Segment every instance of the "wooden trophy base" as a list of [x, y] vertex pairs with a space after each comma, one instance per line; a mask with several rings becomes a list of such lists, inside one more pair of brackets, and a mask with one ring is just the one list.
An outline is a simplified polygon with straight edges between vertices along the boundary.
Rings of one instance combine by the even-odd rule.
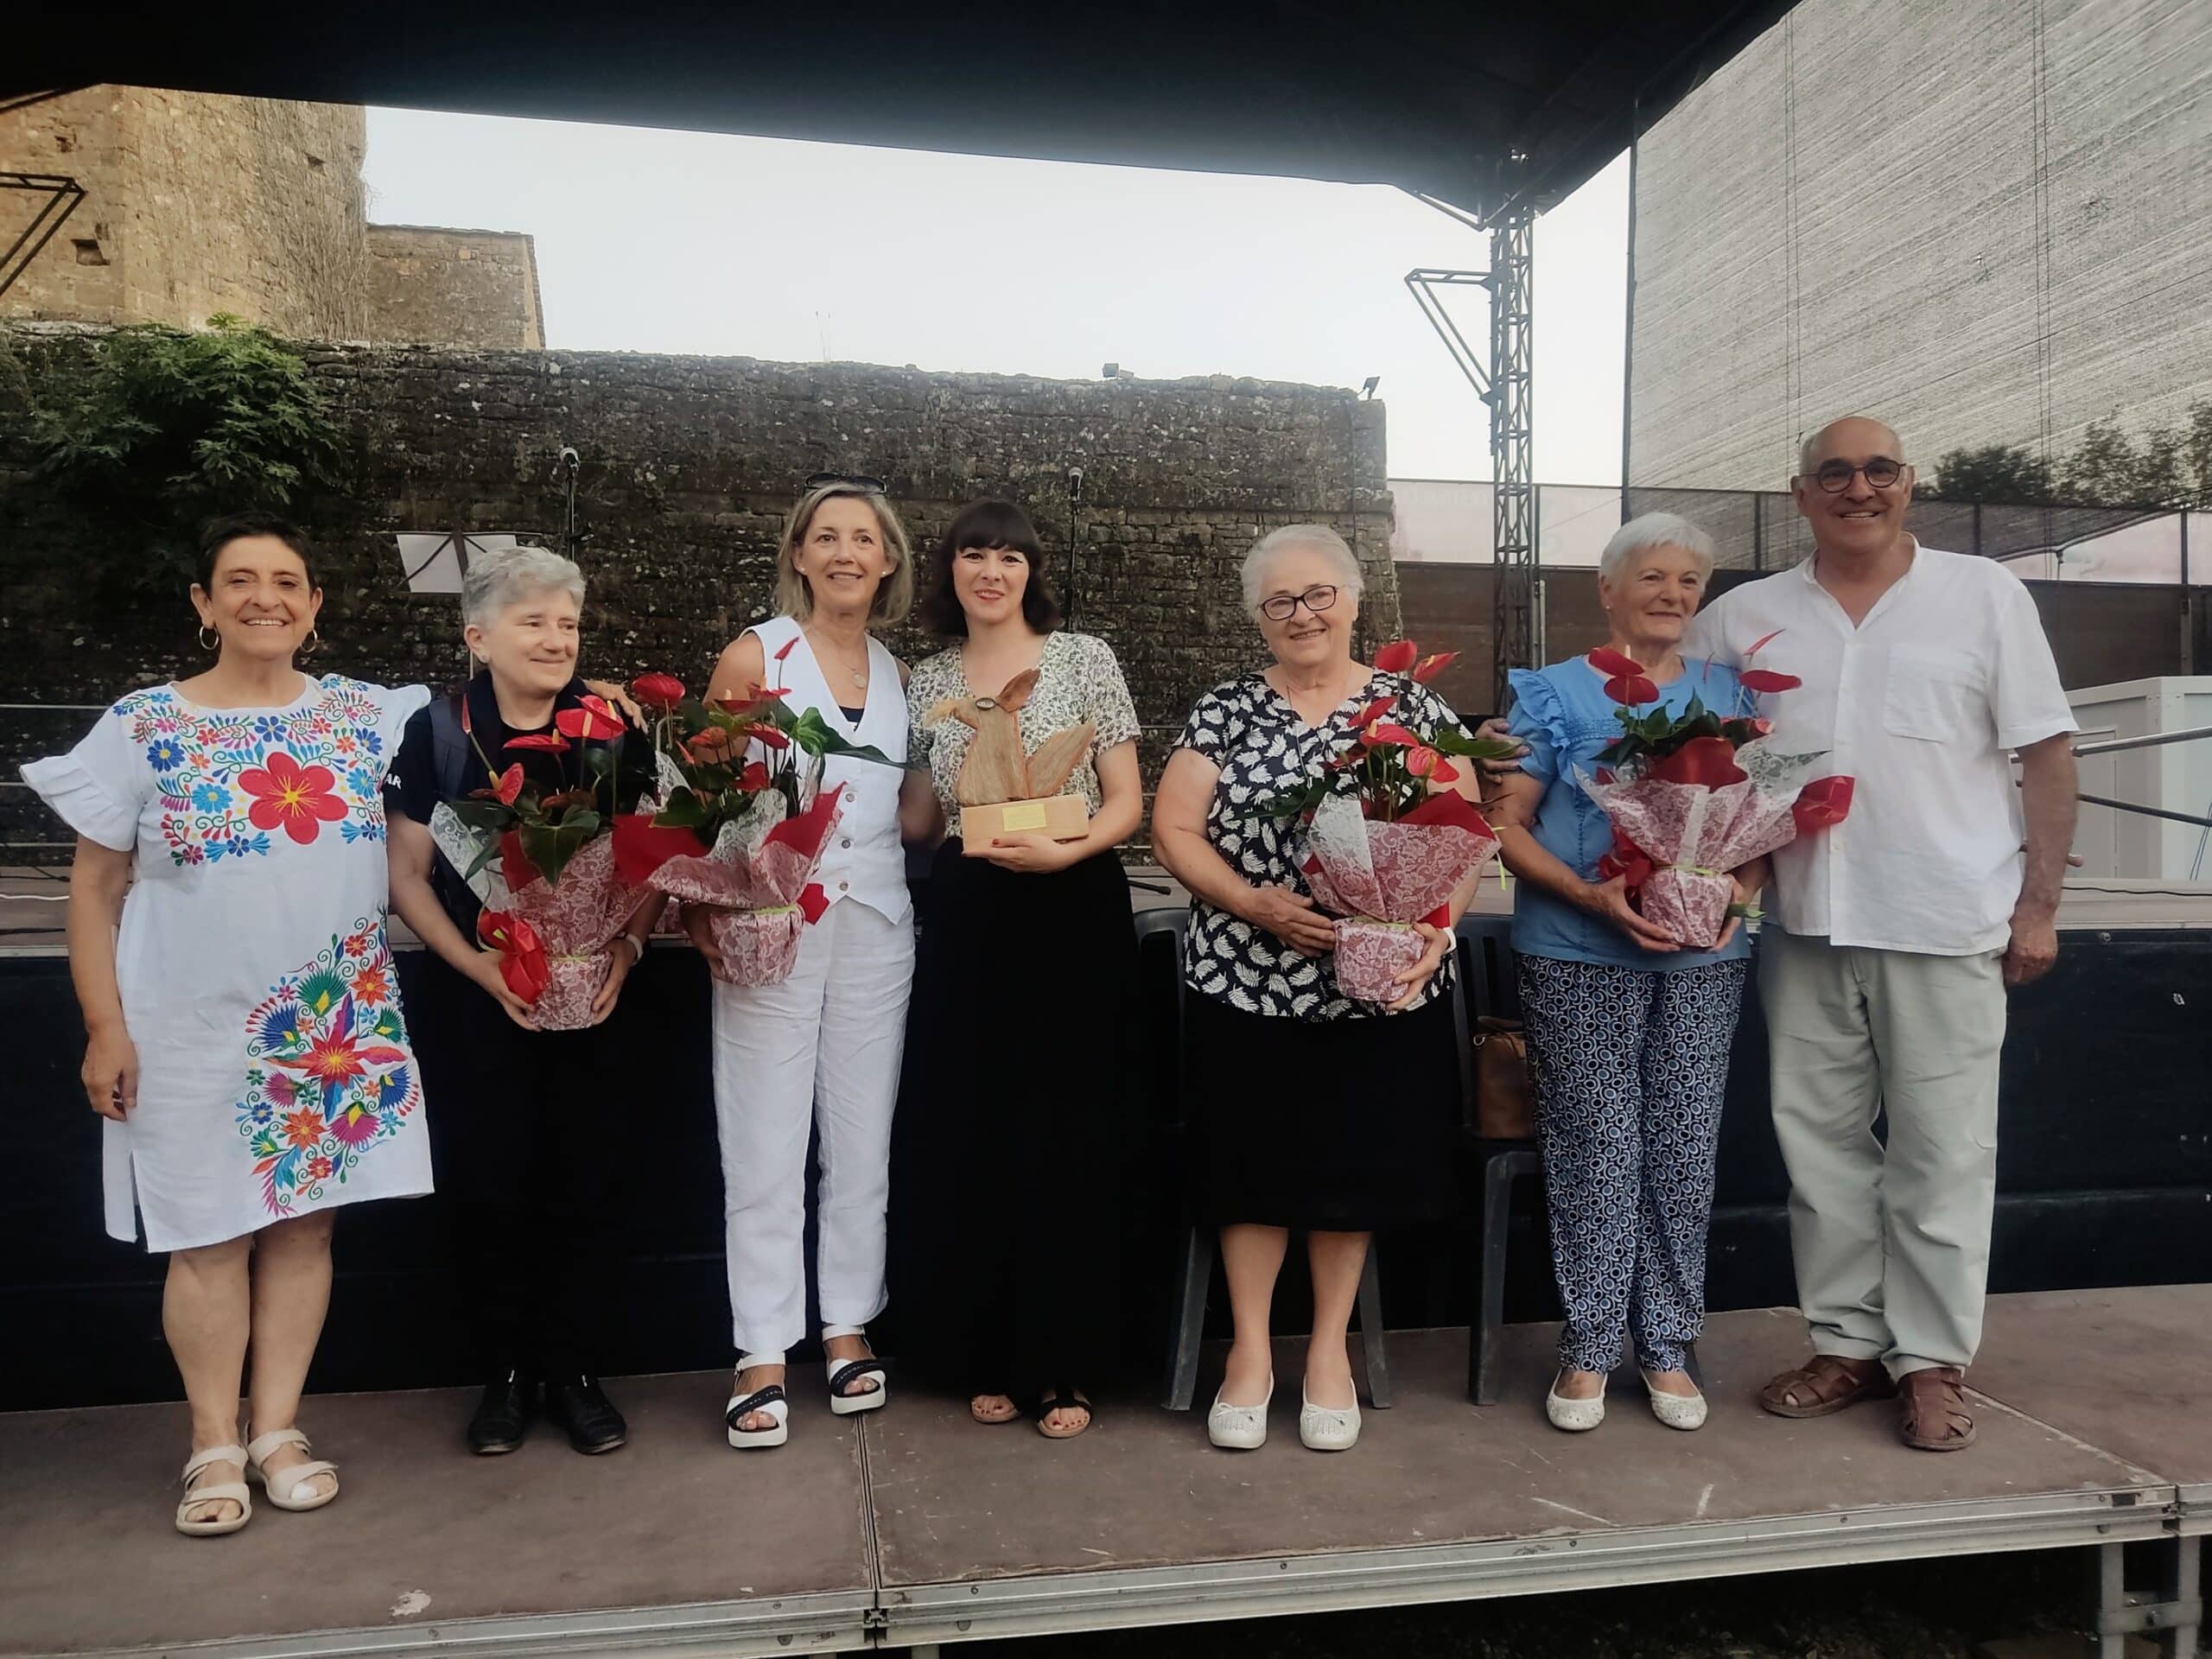
[[985, 847], [996, 838], [1020, 833], [1041, 833], [1054, 841], [1077, 840], [1086, 834], [1090, 819], [1088, 804], [1082, 795], [1070, 795], [962, 807], [963, 840], [966, 848]]

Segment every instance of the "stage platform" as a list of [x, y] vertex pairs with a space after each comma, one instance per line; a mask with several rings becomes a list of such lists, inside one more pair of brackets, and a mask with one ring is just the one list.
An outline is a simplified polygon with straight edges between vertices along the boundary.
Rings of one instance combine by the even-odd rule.
[[[347, 1480], [339, 1503], [305, 1516], [262, 1508], [240, 1535], [187, 1541], [167, 1525], [186, 1424], [181, 1406], [136, 1407], [0, 1416], [0, 1653], [85, 1655], [184, 1651], [212, 1659], [461, 1651], [488, 1656], [690, 1650], [729, 1656], [823, 1652], [1537, 1592], [1884, 1560], [2193, 1537], [2212, 1526], [2212, 1286], [2000, 1297], [1993, 1306], [1975, 1448], [1942, 1457], [1903, 1448], [1884, 1405], [1802, 1423], [1760, 1414], [1751, 1389], [1804, 1349], [1799, 1319], [1788, 1309], [1717, 1314], [1699, 1351], [1713, 1416], [1694, 1436], [1662, 1428], [1626, 1373], [1599, 1432], [1570, 1438], [1542, 1421], [1553, 1328], [1512, 1327], [1499, 1406], [1465, 1403], [1464, 1332], [1393, 1333], [1394, 1408], [1368, 1413], [1361, 1445], [1340, 1457], [1306, 1452], [1295, 1440], [1297, 1349], [1285, 1345], [1269, 1446], [1245, 1455], [1208, 1447], [1201, 1419], [1109, 1397], [1090, 1434], [1052, 1445], [1025, 1424], [982, 1428], [957, 1401], [898, 1384], [884, 1413], [833, 1419], [810, 1368], [797, 1371], [791, 1445], [773, 1453], [734, 1453], [721, 1438], [722, 1373], [630, 1379], [613, 1388], [633, 1426], [624, 1451], [583, 1459], [544, 1430], [511, 1458], [471, 1459], [458, 1445], [467, 1399], [455, 1392], [319, 1396], [305, 1421]], [[2188, 1616], [2186, 1585], [2139, 1623], [2173, 1626]]]

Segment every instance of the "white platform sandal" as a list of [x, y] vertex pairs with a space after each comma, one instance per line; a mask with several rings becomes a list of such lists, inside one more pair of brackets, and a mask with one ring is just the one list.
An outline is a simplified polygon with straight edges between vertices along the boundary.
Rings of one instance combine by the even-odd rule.
[[[840, 1416], [879, 1408], [887, 1402], [887, 1371], [880, 1360], [872, 1356], [849, 1361], [825, 1358], [825, 1370], [832, 1413]], [[846, 1337], [866, 1337], [864, 1327], [849, 1325], [826, 1326], [823, 1333], [823, 1343]], [[872, 1376], [877, 1386], [855, 1395], [845, 1391], [854, 1382]]]
[[[728, 1444], [734, 1448], [742, 1450], [774, 1448], [788, 1442], [788, 1394], [780, 1383], [772, 1383], [746, 1395], [734, 1391], [725, 1409]], [[763, 1353], [741, 1356], [733, 1376], [741, 1376], [747, 1370], [785, 1363], [785, 1356], [780, 1353]], [[771, 1419], [770, 1427], [747, 1430], [740, 1426], [747, 1416], [763, 1414]]]
[[[250, 1490], [243, 1480], [212, 1483], [196, 1487], [191, 1485], [194, 1476], [213, 1464], [229, 1463], [245, 1466], [248, 1461], [246, 1451], [233, 1444], [208, 1448], [193, 1454], [184, 1466], [181, 1478], [188, 1490], [178, 1505], [175, 1525], [180, 1533], [191, 1536], [218, 1536], [236, 1532], [247, 1524], [253, 1514]], [[204, 1503], [224, 1500], [233, 1502], [239, 1507], [238, 1516], [226, 1518], [192, 1518], [188, 1512]]]
[[[261, 1481], [273, 1507], [289, 1512], [308, 1512], [332, 1503], [339, 1493], [336, 1466], [329, 1461], [308, 1459], [273, 1471], [265, 1466], [267, 1458], [284, 1446], [297, 1446], [304, 1454], [312, 1449], [307, 1436], [296, 1427], [268, 1431], [247, 1444], [248, 1478]], [[300, 1496], [302, 1487], [323, 1475], [331, 1478], [328, 1491]]]
[[1207, 1432], [1211, 1445], [1222, 1449], [1255, 1450], [1265, 1445], [1268, 1413], [1275, 1383], [1271, 1375], [1266, 1396], [1256, 1405], [1236, 1405], [1225, 1401], [1219, 1391], [1207, 1414]]

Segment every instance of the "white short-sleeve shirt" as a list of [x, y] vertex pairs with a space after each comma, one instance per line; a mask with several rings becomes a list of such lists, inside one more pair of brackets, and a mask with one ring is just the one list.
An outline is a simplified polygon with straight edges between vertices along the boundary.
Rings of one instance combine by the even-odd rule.
[[2004, 948], [2023, 880], [2024, 817], [2008, 755], [2016, 748], [2077, 729], [2031, 596], [2002, 564], [1916, 545], [1911, 567], [1857, 626], [1815, 578], [1813, 562], [1731, 590], [1694, 620], [1683, 649], [1742, 669], [1747, 649], [1773, 633], [1753, 665], [1799, 677], [1800, 688], [1758, 698], [1782, 749], [1826, 753], [1825, 772], [1853, 776], [1856, 788], [1847, 819], [1777, 852], [1771, 909], [1786, 931], [1848, 945], [1942, 955], [1970, 955]]

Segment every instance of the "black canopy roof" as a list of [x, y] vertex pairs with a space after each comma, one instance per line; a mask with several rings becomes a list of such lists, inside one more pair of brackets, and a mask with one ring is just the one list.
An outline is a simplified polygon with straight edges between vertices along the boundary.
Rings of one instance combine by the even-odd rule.
[[1154, 0], [1071, 6], [1049, 0], [976, 0], [958, 7], [792, 1], [779, 4], [389, 0], [372, 7], [296, 3], [278, 7], [41, 7], [0, 30], [0, 97], [108, 81], [264, 96], [620, 123], [976, 153], [1398, 184], [1487, 215], [1517, 200], [1547, 207], [1592, 175], [1646, 125], [1788, 9], [1785, 0], [1647, 0], [1633, 7], [1583, 0], [1381, 0], [1328, 5], [1311, 0]]

